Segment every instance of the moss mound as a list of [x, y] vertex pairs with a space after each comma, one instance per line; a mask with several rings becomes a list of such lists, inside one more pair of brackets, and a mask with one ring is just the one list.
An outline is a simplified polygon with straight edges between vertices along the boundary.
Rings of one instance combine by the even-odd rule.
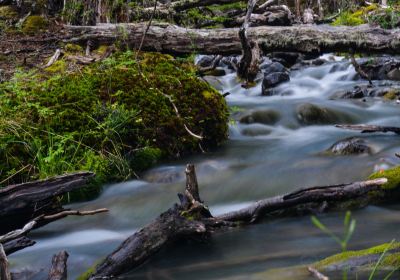
[[[223, 97], [211, 87], [196, 77], [193, 64], [164, 55], [147, 53], [139, 56], [137, 61], [133, 52], [117, 54], [103, 61], [84, 68], [76, 72], [70, 72], [63, 66], [64, 62], [59, 62], [51, 71], [18, 73], [8, 82], [0, 85], [0, 186], [79, 170], [91, 170], [97, 173], [100, 182], [127, 179], [137, 172], [149, 167], [161, 158], [182, 156], [218, 146], [227, 138], [227, 125], [228, 117], [227, 108]], [[193, 132], [205, 138], [200, 140], [190, 135], [185, 129], [185, 125]], [[176, 105], [180, 116], [176, 114], [172, 102]]]
[[29, 16], [26, 20], [22, 28], [22, 31], [27, 34], [33, 34], [40, 31], [44, 30], [47, 28], [48, 24], [47, 20], [41, 16], [33, 15], [34, 16]]
[[383, 188], [388, 189], [394, 189], [400, 186], [400, 166], [399, 166], [392, 169], [381, 171], [379, 171], [371, 175], [370, 175], [369, 179], [387, 178], [388, 180], [388, 182], [382, 186]]

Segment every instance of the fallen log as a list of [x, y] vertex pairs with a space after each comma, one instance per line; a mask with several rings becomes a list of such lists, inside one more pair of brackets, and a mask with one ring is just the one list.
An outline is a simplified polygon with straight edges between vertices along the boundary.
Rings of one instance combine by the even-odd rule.
[[64, 211], [58, 197], [66, 193], [80, 188], [86, 185], [90, 179], [95, 175], [90, 172], [81, 172], [79, 173], [65, 175], [43, 180], [15, 185], [13, 185], [0, 189], [0, 234], [4, 234], [16, 229], [21, 228], [34, 219], [43, 215], [52, 215]]
[[[249, 27], [247, 33], [249, 39], [257, 42], [263, 52], [267, 53], [271, 51], [286, 51], [308, 53], [346, 52], [351, 48], [358, 52], [375, 53], [389, 53], [396, 54], [400, 53], [400, 29], [387, 30], [364, 25], [355, 27], [320, 25], [296, 25], [298, 26], [278, 27], [267, 26], [255, 27]], [[148, 51], [155, 51], [176, 54], [190, 54], [194, 52], [205, 54], [219, 54], [223, 55], [240, 54], [242, 50], [237, 28], [215, 29], [190, 29], [162, 23], [153, 23], [147, 32], [142, 49]], [[89, 39], [100, 44], [112, 44], [124, 37], [124, 42], [128, 42], [130, 47], [137, 48], [148, 23], [144, 23], [120, 24], [100, 24], [96, 26], [65, 26], [64, 31], [68, 34], [58, 39], [64, 42], [78, 43], [85, 45]]]
[[396, 134], [400, 134], [400, 127], [379, 126], [375, 125], [335, 125], [335, 127], [344, 129], [361, 131], [361, 133], [371, 133], [384, 132], [382, 133], [392, 132]]
[[52, 264], [47, 280], [67, 280], [67, 260], [69, 256], [67, 252], [66, 251], [62, 251], [52, 257]]
[[241, 210], [230, 212], [214, 218], [200, 198], [194, 166], [189, 164], [186, 169], [186, 186], [184, 194], [178, 194], [180, 202], [162, 214], [155, 220], [128, 238], [113, 252], [104, 259], [94, 270], [89, 279], [99, 279], [118, 276], [136, 268], [155, 254], [168, 243], [179, 242], [185, 239], [206, 237], [211, 233], [221, 229], [225, 229], [243, 224], [253, 223], [268, 215], [278, 216], [289, 213], [302, 214], [320, 212], [337, 209], [349, 202], [360, 207], [372, 202], [377, 202], [384, 198], [389, 191], [381, 186], [389, 181], [384, 178], [369, 181], [323, 187], [315, 187], [298, 190], [286, 195], [271, 198], [259, 201]]
[[4, 243], [3, 245], [5, 253], [7, 256], [13, 253], [28, 247], [32, 246], [36, 244], [36, 242], [24, 236], [16, 239], [14, 239]]

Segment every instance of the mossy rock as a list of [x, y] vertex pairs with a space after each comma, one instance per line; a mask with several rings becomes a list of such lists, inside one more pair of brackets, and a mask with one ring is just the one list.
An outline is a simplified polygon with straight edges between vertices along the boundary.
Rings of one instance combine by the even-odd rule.
[[10, 6], [2, 6], [4, 7], [0, 7], [0, 19], [11, 20], [16, 19], [18, 16], [18, 14], [14, 7]]
[[64, 50], [67, 52], [74, 53], [78, 53], [83, 52], [83, 48], [80, 45], [76, 44], [69, 43], [64, 46]]
[[388, 178], [388, 182], [382, 186], [384, 189], [391, 190], [395, 189], [399, 187], [400, 187], [400, 166], [394, 168], [386, 170], [379, 171], [369, 176], [369, 179]]
[[296, 110], [296, 116], [300, 123], [304, 125], [331, 124], [350, 123], [354, 123], [354, 118], [350, 115], [344, 112], [338, 111], [333, 109], [321, 107], [310, 103], [304, 103], [306, 104], [299, 105]]
[[244, 124], [248, 124], [257, 123], [268, 125], [272, 125], [279, 121], [281, 117], [279, 113], [279, 112], [272, 110], [257, 110], [252, 112], [244, 114], [245, 115], [241, 116], [239, 122]]
[[48, 22], [44, 17], [36, 15], [32, 15], [34, 16], [29, 16], [24, 23], [22, 29], [23, 33], [28, 34], [33, 34], [37, 32], [45, 30], [48, 26]]
[[[80, 170], [96, 171], [98, 182], [124, 180], [149, 167], [163, 158], [173, 158], [219, 147], [228, 137], [228, 111], [224, 98], [218, 92], [196, 76], [196, 68], [192, 63], [176, 60], [171, 56], [154, 53], [143, 53], [137, 58], [134, 52], [117, 53], [102, 62], [92, 64], [75, 72], [65, 71], [69, 66], [66, 61], [60, 60], [44, 71], [17, 72], [13, 79], [0, 85], [0, 158], [5, 159], [0, 162], [0, 179], [5, 185]], [[203, 136], [202, 141], [189, 134], [185, 126], [195, 133]], [[179, 111], [179, 116], [175, 113], [174, 104]]]

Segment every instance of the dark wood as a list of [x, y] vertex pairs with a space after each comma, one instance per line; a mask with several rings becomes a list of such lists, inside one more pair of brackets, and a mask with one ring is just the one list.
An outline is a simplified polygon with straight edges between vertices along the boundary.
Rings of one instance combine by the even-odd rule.
[[[178, 194], [181, 204], [176, 204], [152, 222], [128, 238], [113, 252], [104, 259], [95, 269], [94, 273], [90, 276], [91, 280], [109, 277], [116, 277], [136, 268], [150, 258], [166, 245], [172, 242], [180, 242], [184, 239], [204, 237], [215, 231], [244, 224], [253, 223], [268, 215], [276, 217], [286, 212], [291, 213], [296, 210], [298, 214], [312, 213], [336, 209], [341, 205], [351, 202], [361, 208], [369, 203], [375, 203], [384, 198], [387, 191], [381, 186], [387, 182], [385, 178], [355, 183], [321, 187], [315, 187], [298, 190], [289, 194], [266, 199], [256, 202], [250, 206], [240, 210], [227, 213], [214, 218], [200, 199], [194, 165], [188, 164], [186, 170], [187, 180], [185, 194]], [[358, 200], [362, 201], [357, 204]]]
[[32, 246], [36, 244], [36, 242], [24, 236], [13, 240], [11, 240], [3, 244], [4, 250], [7, 256], [12, 254], [13, 253], [28, 247]]
[[3, 280], [11, 280], [11, 275], [9, 269], [9, 264], [2, 244], [0, 242], [0, 279]]
[[362, 125], [335, 125], [335, 127], [345, 129], [361, 131], [361, 133], [371, 133], [384, 132], [382, 133], [392, 132], [396, 134], [400, 134], [400, 127], [379, 126], [375, 125], [366, 125], [360, 124]]
[[243, 79], [247, 82], [254, 82], [257, 75], [260, 70], [259, 68], [261, 56], [261, 52], [258, 45], [257, 41], [249, 38], [247, 34], [250, 23], [250, 19], [255, 6], [258, 0], [249, 0], [248, 3], [247, 10], [243, 25], [239, 30], [239, 36], [242, 48], [242, 56], [240, 61], [237, 72], [239, 77]]
[[65, 175], [43, 180], [15, 185], [13, 185], [0, 189], [0, 234], [4, 234], [11, 231], [22, 227], [30, 221], [42, 215], [50, 215], [64, 211], [58, 197], [66, 193], [80, 188], [86, 185], [90, 179], [95, 175], [90, 172], [81, 172], [79, 173]]
[[52, 257], [52, 264], [47, 280], [67, 280], [67, 261], [69, 256], [67, 252], [66, 251], [62, 251]]
[[[247, 32], [248, 38], [255, 41], [263, 52], [278, 51], [291, 51], [307, 53], [347, 52], [351, 48], [358, 52], [375, 53], [385, 53], [400, 54], [400, 29], [386, 30], [379, 28], [364, 26], [348, 27], [344, 26], [314, 25], [295, 25], [297, 26], [279, 27], [268, 26], [254, 27], [249, 27]], [[240, 39], [238, 35], [239, 28], [213, 29], [190, 29], [162, 23], [153, 23], [149, 29], [143, 44], [143, 50], [177, 54], [190, 54], [194, 52], [205, 54], [218, 54], [223, 55], [240, 54], [242, 50]], [[148, 23], [143, 23], [121, 24], [116, 25], [110, 24], [101, 24], [97, 26], [65, 26], [66, 35], [59, 39], [65, 43], [69, 42], [78, 43], [85, 45], [88, 39], [101, 44], [112, 44], [124, 36], [124, 41], [129, 42], [130, 46], [137, 49]], [[47, 40], [56, 40], [56, 38], [50, 38]], [[124, 30], [123, 35], [120, 30]]]

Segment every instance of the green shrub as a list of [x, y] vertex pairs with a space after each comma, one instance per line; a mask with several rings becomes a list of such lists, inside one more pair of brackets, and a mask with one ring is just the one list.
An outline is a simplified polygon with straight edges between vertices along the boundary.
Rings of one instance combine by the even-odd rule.
[[[11, 80], [0, 85], [0, 186], [80, 170], [91, 170], [97, 173], [98, 182], [129, 179], [137, 172], [147, 168], [162, 158], [180, 156], [201, 151], [200, 145], [205, 149], [211, 149], [221, 144], [227, 137], [227, 108], [223, 97], [208, 85], [195, 76], [195, 67], [190, 63], [176, 60], [170, 56], [147, 53], [139, 56], [136, 62], [134, 52], [118, 53], [105, 60], [72, 73], [63, 71], [17, 72]], [[184, 125], [197, 134], [205, 136], [203, 140], [196, 139], [186, 131]], [[180, 116], [175, 113], [171, 100], [179, 110]], [[63, 68], [65, 62], [61, 62], [56, 68]]]

